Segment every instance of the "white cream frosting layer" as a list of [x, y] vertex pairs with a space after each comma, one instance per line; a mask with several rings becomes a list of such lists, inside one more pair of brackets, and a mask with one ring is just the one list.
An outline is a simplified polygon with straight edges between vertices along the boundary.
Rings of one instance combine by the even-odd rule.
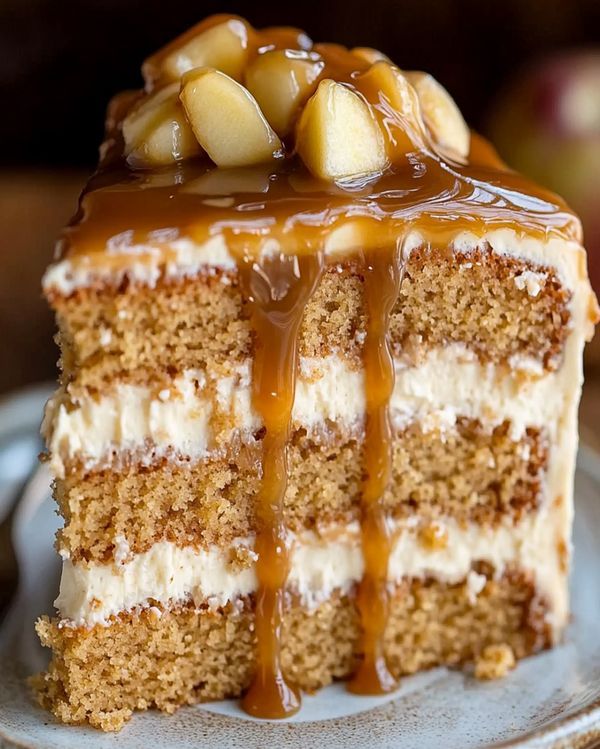
[[[75, 402], [70, 400], [66, 391], [60, 391], [48, 402], [43, 429], [52, 457], [52, 467], [58, 476], [63, 476], [65, 461], [76, 457], [89, 465], [104, 461], [115, 451], [144, 451], [149, 441], [158, 453], [173, 451], [182, 456], [200, 459], [214, 452], [236, 432], [247, 436], [260, 427], [260, 421], [251, 404], [250, 364], [246, 363], [230, 376], [209, 382], [203, 373], [190, 371], [174, 380], [170, 388], [156, 392], [145, 386], [118, 384], [111, 393], [100, 397], [86, 396]], [[565, 386], [570, 367], [542, 376], [531, 374], [533, 362], [524, 361], [519, 371], [482, 363], [462, 346], [455, 345], [430, 351], [418, 366], [406, 366], [396, 362], [396, 382], [390, 405], [392, 419], [398, 428], [418, 419], [426, 429], [451, 429], [458, 416], [477, 418], [491, 426], [510, 419], [513, 438], [519, 439], [528, 426], [544, 427], [552, 438], [558, 428], [558, 419], [571, 388]], [[293, 410], [293, 420], [299, 426], [315, 429], [330, 422], [351, 426], [363, 421], [365, 413], [364, 372], [350, 367], [342, 357], [332, 355], [326, 358], [301, 360]], [[228, 426], [216, 432], [210, 418], [217, 413], [228, 415]]]
[[[126, 232], [111, 239], [104, 253], [63, 259], [49, 267], [43, 278], [43, 288], [47, 292], [69, 295], [77, 289], [104, 282], [118, 284], [126, 277], [139, 284], [152, 287], [162, 278], [169, 280], [191, 277], [210, 270], [235, 271], [236, 263], [223, 235], [218, 233], [201, 244], [184, 237], [171, 237], [168, 231], [156, 232], [156, 244], [132, 244], [133, 232]], [[551, 234], [544, 240], [508, 228], [493, 230], [481, 235], [460, 231], [449, 241], [458, 251], [468, 252], [487, 243], [495, 253], [514, 257], [544, 267], [554, 268], [567, 288], [574, 289], [578, 283], [585, 282], [588, 289], [585, 252], [579, 244]], [[335, 261], [357, 249], [364, 249], [369, 244], [369, 235], [364, 233], [359, 224], [348, 221], [344, 224], [331, 230], [324, 242], [325, 252]], [[403, 240], [403, 254], [407, 258], [414, 249], [430, 244], [428, 237], [412, 230]], [[273, 238], [265, 238], [263, 254], [284, 251]]]
[[[239, 570], [230, 566], [227, 552], [214, 547], [204, 550], [180, 548], [169, 542], [158, 542], [147, 552], [122, 559], [121, 563], [99, 564], [74, 563], [64, 559], [60, 593], [56, 605], [63, 620], [78, 627], [105, 624], [111, 615], [149, 604], [149, 598], [165, 605], [191, 599], [198, 605], [205, 603], [212, 607], [219, 606], [255, 591], [257, 586], [254, 564]], [[466, 580], [473, 598], [481, 589], [482, 583], [472, 571], [474, 562], [483, 561], [492, 564], [498, 577], [510, 564], [530, 573], [540, 594], [546, 599], [550, 608], [549, 624], [559, 628], [565, 623], [567, 614], [566, 576], [560, 565], [559, 541], [565, 542], [558, 512], [549, 505], [538, 513], [526, 515], [516, 526], [508, 522], [496, 528], [487, 528], [474, 524], [460, 525], [449, 519], [439, 523], [441, 533], [447, 537], [447, 545], [440, 549], [431, 549], [420, 542], [418, 529], [414, 523], [406, 522], [392, 526], [395, 539], [389, 565], [389, 579], [391, 583], [406, 577], [417, 578], [433, 577], [448, 584]], [[358, 523], [346, 526], [329, 528], [322, 536], [308, 531], [292, 539], [291, 571], [288, 580], [289, 589], [298, 594], [305, 607], [312, 608], [338, 590], [346, 592], [360, 580], [364, 568]], [[252, 551], [252, 539], [241, 539], [238, 544], [248, 549], [251, 560], [257, 558]]]

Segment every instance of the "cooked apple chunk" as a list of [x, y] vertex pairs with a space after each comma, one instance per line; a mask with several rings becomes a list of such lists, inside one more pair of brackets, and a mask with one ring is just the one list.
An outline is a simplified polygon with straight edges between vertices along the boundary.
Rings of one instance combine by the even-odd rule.
[[297, 131], [297, 150], [309, 170], [317, 177], [328, 180], [338, 180], [382, 171], [388, 165], [382, 134], [373, 114], [365, 101], [349, 88], [330, 79], [324, 79], [319, 85], [316, 92], [308, 101], [299, 120]]
[[200, 144], [218, 167], [232, 167], [247, 166], [268, 161], [282, 155], [282, 143], [267, 121], [257, 102], [247, 89], [222, 72], [211, 68], [201, 68], [190, 72], [183, 77], [180, 98], [195, 136]]
[[262, 35], [272, 41], [268, 48], [276, 49], [309, 50], [313, 47], [313, 43], [309, 36], [302, 30], [291, 26], [273, 26], [262, 29]]
[[352, 53], [370, 64], [373, 64], [379, 61], [391, 62], [389, 58], [382, 52], [376, 49], [368, 47], [356, 47], [351, 50]]
[[248, 26], [242, 19], [232, 18], [227, 20], [194, 33], [186, 34], [179, 45], [175, 42], [161, 54], [149, 59], [144, 66], [145, 75], [151, 79], [176, 80], [193, 68], [209, 66], [219, 70], [240, 81], [247, 60], [248, 50]]
[[122, 130], [125, 148], [124, 152], [129, 162], [135, 166], [157, 166], [170, 164], [201, 153], [201, 149], [186, 118], [178, 97], [179, 85], [173, 83], [135, 105], [122, 122]]
[[417, 71], [405, 72], [406, 77], [416, 90], [419, 97], [424, 118], [426, 123], [434, 138], [444, 149], [457, 156], [462, 160], [467, 158], [470, 150], [470, 131], [459, 109], [454, 100], [443, 86], [431, 75]]
[[361, 88], [367, 95], [370, 101], [379, 100], [380, 104], [384, 106], [389, 128], [394, 122], [393, 145], [396, 156], [423, 147], [426, 138], [424, 125], [422, 120], [418, 95], [401, 70], [394, 65], [384, 60], [378, 60], [358, 79]]
[[267, 119], [275, 131], [282, 137], [288, 134], [292, 128], [295, 116], [300, 106], [313, 92], [317, 81], [324, 67], [324, 61], [316, 54], [304, 51], [286, 49], [269, 51], [258, 56], [248, 67], [245, 74], [246, 85], [256, 99]]

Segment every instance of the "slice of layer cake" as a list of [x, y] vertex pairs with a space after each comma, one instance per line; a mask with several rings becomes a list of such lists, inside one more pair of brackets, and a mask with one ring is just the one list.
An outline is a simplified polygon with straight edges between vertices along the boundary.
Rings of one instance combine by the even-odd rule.
[[476, 664], [482, 677], [560, 640], [569, 615], [567, 584], [582, 348], [597, 317], [578, 220], [559, 199], [505, 168], [487, 143], [469, 131], [449, 94], [427, 74], [401, 71], [376, 51], [315, 43], [293, 28], [253, 29], [239, 17], [218, 16], [199, 25], [144, 63], [145, 91], [117, 96], [110, 108], [101, 163], [44, 279], [44, 291], [58, 318], [62, 384], [47, 408], [44, 426], [56, 500], [65, 523], [56, 543], [64, 564], [56, 619], [38, 622], [39, 637], [53, 650], [49, 670], [36, 680], [41, 701], [62, 721], [118, 729], [135, 709], [173, 710], [198, 701], [243, 696], [242, 707], [255, 716], [280, 718], [298, 709], [303, 691], [345, 678], [354, 693], [381, 693], [393, 689], [401, 675], [438, 665]]

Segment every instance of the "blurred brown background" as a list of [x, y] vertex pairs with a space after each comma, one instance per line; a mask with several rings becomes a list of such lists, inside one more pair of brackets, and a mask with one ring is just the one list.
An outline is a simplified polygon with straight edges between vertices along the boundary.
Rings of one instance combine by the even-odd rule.
[[[505, 157], [536, 175], [539, 163], [558, 150], [552, 137], [569, 141], [583, 167], [575, 190], [570, 183], [563, 190], [574, 204], [582, 192], [593, 208], [586, 213], [600, 216], [600, 74], [585, 81], [575, 111], [586, 115], [570, 132], [570, 121], [557, 120], [564, 92], [573, 90], [571, 51], [591, 51], [593, 64], [600, 54], [600, 0], [591, 0], [403, 0], [301, 0], [295, 3], [235, 2], [168, 2], [156, 0], [0, 0], [0, 220], [1, 224], [0, 293], [0, 394], [28, 383], [54, 377], [57, 354], [51, 338], [54, 327], [39, 293], [39, 278], [51, 256], [54, 238], [73, 210], [84, 177], [93, 167], [101, 135], [106, 102], [116, 90], [140, 86], [139, 66], [143, 58], [207, 14], [227, 11], [244, 15], [256, 26], [283, 24], [302, 26], [315, 39], [380, 48], [402, 67], [429, 70], [451, 91], [471, 125], [493, 135]], [[561, 62], [554, 73], [530, 72], [533, 83], [518, 93], [518, 84], [539, 61], [562, 58], [568, 53], [566, 64]], [[545, 153], [535, 154], [529, 146], [513, 147], [528, 129], [530, 139], [539, 143], [538, 128], [552, 133]], [[556, 174], [547, 167], [542, 178], [557, 190], [566, 182], [564, 164]], [[592, 176], [589, 164], [599, 164]]]

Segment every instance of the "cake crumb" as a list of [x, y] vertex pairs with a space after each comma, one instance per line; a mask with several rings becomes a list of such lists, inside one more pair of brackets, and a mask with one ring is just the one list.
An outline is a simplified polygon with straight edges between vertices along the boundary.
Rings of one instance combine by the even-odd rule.
[[229, 551], [228, 568], [232, 574], [247, 569], [255, 563], [258, 557], [254, 551], [246, 546], [241, 544], [236, 544], [231, 547]]
[[156, 606], [151, 606], [147, 609], [147, 613], [152, 622], [157, 623], [161, 618], [163, 613], [161, 609]]
[[526, 289], [528, 294], [533, 297], [537, 297], [542, 289], [546, 279], [546, 274], [526, 270], [514, 277], [514, 282], [517, 289], [522, 290]]
[[480, 574], [473, 570], [470, 570], [466, 579], [466, 585], [468, 600], [471, 605], [475, 605], [477, 601], [477, 598], [484, 589], [487, 583], [487, 579], [485, 575]]
[[115, 536], [113, 544], [113, 554], [115, 563], [119, 565], [123, 565], [130, 559], [131, 555], [130, 547], [126, 537], [123, 535], [119, 534]]
[[122, 708], [124, 709], [118, 709], [106, 711], [100, 711], [90, 716], [89, 721], [92, 726], [100, 729], [105, 732], [117, 732], [121, 730], [125, 724], [132, 716], [132, 709]]
[[482, 680], [490, 680], [502, 678], [508, 674], [515, 666], [515, 657], [512, 648], [506, 644], [501, 644], [497, 645], [490, 645], [485, 648], [478, 658], [475, 665], [475, 678]]
[[445, 549], [448, 544], [448, 532], [440, 523], [434, 522], [421, 528], [419, 534], [419, 543], [429, 551], [437, 551]]
[[109, 346], [112, 340], [112, 329], [102, 326], [99, 331], [99, 338], [100, 346], [104, 348]]

